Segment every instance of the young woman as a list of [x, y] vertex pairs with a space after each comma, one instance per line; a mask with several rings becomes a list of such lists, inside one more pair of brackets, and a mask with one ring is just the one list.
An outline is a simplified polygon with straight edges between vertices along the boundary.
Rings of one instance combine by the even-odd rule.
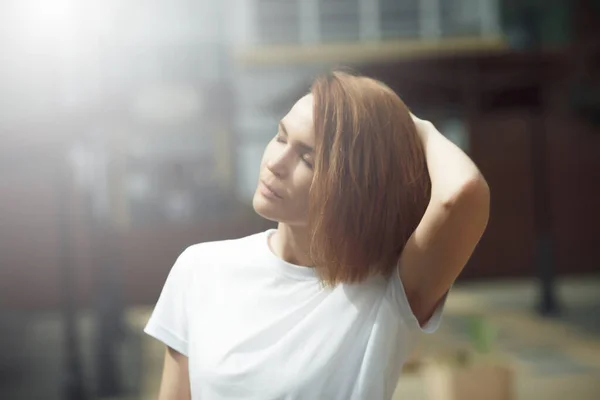
[[279, 224], [277, 229], [234, 240], [197, 244], [183, 251], [173, 267], [145, 331], [167, 345], [159, 399], [183, 399], [222, 400], [228, 399], [377, 400], [391, 398], [403, 364], [413, 348], [418, 332], [433, 332], [438, 326], [446, 294], [468, 260], [485, 229], [489, 210], [489, 187], [472, 161], [428, 122], [414, 117], [396, 94], [380, 82], [336, 71], [315, 81], [310, 93], [299, 100], [280, 122], [278, 132], [265, 149], [253, 205], [258, 214]]

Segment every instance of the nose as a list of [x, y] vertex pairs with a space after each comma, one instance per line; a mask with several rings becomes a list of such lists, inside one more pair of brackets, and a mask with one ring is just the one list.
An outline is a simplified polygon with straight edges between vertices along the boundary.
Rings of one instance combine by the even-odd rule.
[[269, 171], [274, 175], [280, 179], [286, 178], [288, 172], [287, 159], [286, 155], [286, 151], [282, 151], [280, 154], [274, 155], [271, 159], [266, 162], [266, 166]]

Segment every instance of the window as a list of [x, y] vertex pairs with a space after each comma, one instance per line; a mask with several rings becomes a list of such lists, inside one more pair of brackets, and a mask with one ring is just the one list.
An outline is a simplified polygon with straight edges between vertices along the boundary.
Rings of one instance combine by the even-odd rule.
[[256, 0], [257, 27], [258, 39], [261, 44], [281, 44], [298, 43], [300, 38], [300, 25], [299, 0]]
[[256, 6], [258, 42], [262, 44], [311, 44], [329, 42], [349, 42], [361, 40], [404, 38], [416, 38], [474, 36], [497, 33], [498, 21], [497, 0], [301, 0], [254, 0]]
[[461, 0], [452, 2], [444, 1], [440, 1], [440, 13], [441, 29], [445, 36], [455, 37], [459, 36], [478, 36], [482, 31], [482, 23], [481, 16], [479, 11], [483, 5], [484, 1], [478, 0]]
[[381, 39], [396, 38], [417, 38], [420, 32], [419, 29], [420, 13], [419, 0], [405, 0], [401, 1], [391, 0], [380, 0], [379, 11]]
[[359, 40], [360, 36], [359, 19], [359, 13], [358, 0], [321, 0], [319, 6], [319, 16], [320, 36], [322, 42], [341, 41], [354, 41]]

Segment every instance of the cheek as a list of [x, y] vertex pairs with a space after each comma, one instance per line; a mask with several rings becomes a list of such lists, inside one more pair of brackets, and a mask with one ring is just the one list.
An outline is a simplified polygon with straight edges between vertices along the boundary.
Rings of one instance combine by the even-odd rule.
[[308, 202], [310, 190], [311, 185], [313, 176], [312, 171], [309, 170], [302, 165], [300, 165], [295, 178], [295, 182], [296, 194], [299, 200], [304, 204]]

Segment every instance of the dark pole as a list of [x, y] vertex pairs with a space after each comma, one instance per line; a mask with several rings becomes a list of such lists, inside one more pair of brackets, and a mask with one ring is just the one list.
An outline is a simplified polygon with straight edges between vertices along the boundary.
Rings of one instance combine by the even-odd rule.
[[65, 152], [57, 161], [58, 165], [57, 183], [58, 193], [58, 209], [59, 231], [61, 266], [61, 286], [63, 295], [62, 304], [62, 312], [64, 327], [64, 359], [62, 385], [61, 391], [65, 400], [84, 400], [88, 398], [84, 385], [79, 340], [76, 322], [77, 311], [75, 291], [75, 269], [71, 255], [69, 205], [72, 198], [71, 173]]
[[101, 231], [99, 237], [100, 253], [96, 255], [95, 265], [98, 291], [96, 295], [96, 352], [97, 380], [97, 395], [103, 397], [112, 397], [124, 394], [124, 389], [120, 377], [121, 371], [118, 350], [124, 334], [120, 285], [117, 279], [118, 274], [116, 270], [118, 261], [115, 255], [115, 249], [110, 239], [111, 235], [111, 228], [97, 224], [94, 229]]
[[[107, 206], [90, 213], [93, 238], [96, 247], [94, 253], [94, 264], [96, 287], [94, 295], [96, 315], [95, 350], [95, 359], [97, 371], [97, 395], [101, 397], [113, 397], [125, 394], [125, 389], [121, 380], [122, 366], [119, 362], [119, 345], [123, 341], [125, 332], [122, 296], [122, 286], [120, 280], [118, 250], [118, 232], [113, 223], [111, 214], [113, 207], [110, 201], [110, 193], [114, 175], [121, 173], [115, 165], [110, 147], [104, 141], [100, 140], [100, 146], [94, 146], [94, 150], [100, 150], [108, 155], [109, 161], [99, 168], [106, 168], [107, 184], [107, 192], [101, 195], [106, 198], [97, 200], [105, 200]], [[90, 206], [95, 199], [90, 197]], [[98, 144], [95, 139], [93, 144]]]
[[[547, 136], [543, 112], [537, 112], [531, 126], [531, 163], [533, 183], [534, 227], [534, 262], [537, 269], [539, 284], [538, 312], [544, 316], [553, 316], [558, 314], [559, 310], [555, 287], [555, 272], [552, 230], [552, 217], [550, 209], [550, 194], [548, 189], [547, 168]], [[541, 99], [543, 105], [545, 100]]]
[[537, 309], [541, 315], [550, 316], [558, 314], [559, 310], [555, 290], [555, 272], [553, 248], [554, 242], [552, 235], [552, 217], [550, 209], [550, 193], [548, 189], [547, 168], [547, 132], [545, 119], [546, 115], [547, 96], [546, 83], [551, 77], [547, 70], [548, 64], [542, 53], [542, 44], [540, 23], [541, 17], [539, 7], [531, 5], [522, 10], [521, 24], [528, 35], [530, 52], [537, 54], [539, 61], [535, 67], [543, 76], [539, 84], [539, 100], [533, 111], [533, 119], [530, 126], [531, 136], [530, 149], [533, 192], [534, 226], [534, 261], [539, 282], [539, 297]]

